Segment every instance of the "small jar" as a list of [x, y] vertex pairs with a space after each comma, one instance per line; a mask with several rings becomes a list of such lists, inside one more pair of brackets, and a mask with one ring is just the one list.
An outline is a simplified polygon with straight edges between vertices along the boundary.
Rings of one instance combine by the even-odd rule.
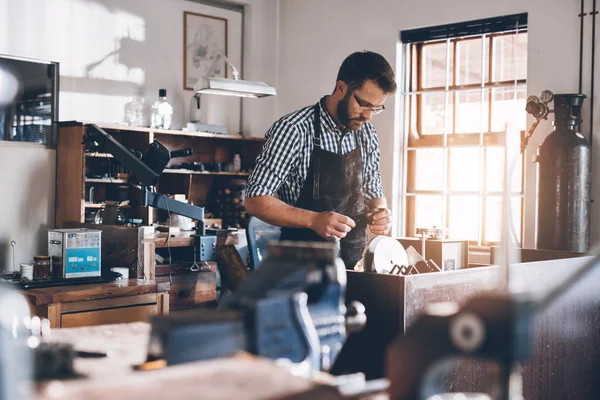
[[33, 280], [33, 265], [25, 263], [21, 263], [20, 266], [20, 270], [21, 280], [25, 281], [29, 281]]
[[34, 280], [43, 280], [51, 278], [51, 262], [49, 256], [34, 256], [33, 277]]

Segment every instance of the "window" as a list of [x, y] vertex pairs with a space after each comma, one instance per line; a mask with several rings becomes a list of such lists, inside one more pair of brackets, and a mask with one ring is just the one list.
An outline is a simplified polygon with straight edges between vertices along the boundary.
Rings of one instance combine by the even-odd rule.
[[[463, 24], [402, 32], [403, 52], [406, 57], [403, 102], [405, 119], [404, 161], [405, 181], [400, 201], [403, 211], [400, 231], [409, 236], [415, 235], [417, 228], [449, 227], [454, 238], [468, 239], [475, 245], [489, 245], [500, 241], [505, 133], [507, 123], [512, 122], [517, 129], [512, 129], [509, 134], [524, 136], [526, 127], [525, 101], [526, 97], [527, 49], [526, 14], [492, 20], [474, 21]], [[515, 229], [518, 236], [522, 236], [523, 189], [523, 160], [521, 157], [515, 168], [512, 178], [512, 207]]]

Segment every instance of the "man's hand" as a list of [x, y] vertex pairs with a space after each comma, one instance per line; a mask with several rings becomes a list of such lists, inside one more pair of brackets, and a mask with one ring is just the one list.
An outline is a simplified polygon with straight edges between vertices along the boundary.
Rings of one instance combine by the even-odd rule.
[[313, 230], [322, 237], [328, 239], [331, 237], [344, 238], [350, 230], [356, 226], [355, 222], [351, 218], [334, 212], [322, 212], [316, 214], [313, 218], [311, 225], [311, 229]]
[[370, 228], [371, 232], [376, 235], [385, 235], [390, 232], [391, 228], [392, 219], [391, 218], [391, 210], [384, 208], [375, 208], [370, 210], [367, 214], [367, 223]]

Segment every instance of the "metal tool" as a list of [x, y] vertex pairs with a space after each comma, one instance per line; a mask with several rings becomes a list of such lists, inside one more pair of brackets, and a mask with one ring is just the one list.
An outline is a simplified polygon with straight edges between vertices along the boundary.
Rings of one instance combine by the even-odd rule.
[[426, 261], [411, 245], [405, 250], [398, 240], [387, 236], [378, 236], [371, 241], [365, 250], [363, 257], [360, 263], [362, 267], [362, 272], [372, 272], [382, 274], [405, 275], [411, 275], [432, 272], [437, 272], [441, 270], [433, 260]]
[[190, 268], [190, 271], [196, 272], [199, 271], [210, 271], [211, 269], [210, 265], [204, 260], [202, 261], [203, 263], [201, 267], [197, 262], [197, 248], [195, 245], [193, 250], [194, 256], [194, 262]]
[[81, 228], [79, 229], [58, 229], [48, 230], [48, 251], [53, 260], [56, 261], [54, 268], [60, 268], [60, 271], [52, 271], [56, 277], [65, 278], [101, 277], [101, 237], [102, 231], [93, 229]]
[[15, 251], [16, 241], [12, 240], [10, 243], [10, 244], [12, 248], [12, 256], [13, 260], [12, 261], [13, 267], [13, 271], [17, 271], [15, 257]]
[[200, 270], [200, 266], [197, 264], [196, 257], [197, 253], [196, 246], [194, 246], [193, 250], [194, 258], [194, 262], [192, 266], [191, 265], [190, 270], [195, 272]]
[[333, 364], [345, 341], [347, 334], [362, 329], [366, 321], [364, 306], [356, 304], [345, 305], [346, 271], [342, 261], [338, 258], [335, 244], [326, 243], [281, 242], [269, 246], [267, 256], [261, 264], [233, 294], [223, 299], [218, 310], [201, 310], [184, 318], [175, 316], [160, 316], [153, 319], [148, 355], [148, 361], [164, 358], [169, 365], [228, 356], [242, 350], [273, 359], [288, 359], [301, 371], [328, 370]]

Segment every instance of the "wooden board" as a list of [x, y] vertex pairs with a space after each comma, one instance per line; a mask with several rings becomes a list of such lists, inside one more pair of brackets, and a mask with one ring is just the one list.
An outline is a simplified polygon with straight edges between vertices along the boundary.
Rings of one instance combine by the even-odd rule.
[[139, 132], [148, 134], [149, 133], [168, 135], [181, 135], [193, 137], [204, 138], [230, 140], [257, 141], [259, 142], [264, 141], [264, 138], [230, 134], [219, 134], [207, 132], [188, 132], [180, 130], [169, 130], [144, 127], [134, 127], [123, 124], [110, 123], [87, 121], [61, 121], [58, 126], [62, 127], [78, 126], [82, 124], [95, 124], [101, 128], [107, 130], [112, 134], [118, 133], [120, 131], [131, 133]]
[[[183, 310], [197, 307], [215, 305], [216, 299], [216, 274], [213, 272], [199, 272], [197, 273], [192, 273], [172, 275], [171, 289], [169, 293], [169, 311]], [[169, 282], [169, 276], [157, 277], [157, 282]]]
[[[586, 256], [586, 253], [571, 252], [550, 250], [538, 249], [518, 249], [521, 262], [531, 262], [560, 259], [580, 257]], [[496, 246], [490, 246], [490, 263], [493, 265], [498, 265], [498, 259], [500, 256], [500, 248]]]
[[84, 209], [83, 205], [85, 196], [84, 191], [84, 160], [82, 146], [83, 130], [81, 126], [73, 126], [71, 127], [61, 127], [58, 131], [57, 149], [56, 182], [56, 204], [55, 223], [56, 228], [63, 228], [63, 224], [68, 221], [79, 222], [84, 222]]
[[234, 245], [230, 244], [218, 245], [216, 250], [217, 256], [217, 264], [222, 277], [223, 286], [233, 292], [235, 292], [239, 286], [248, 277], [248, 270], [238, 251]]
[[154, 242], [156, 248], [177, 247], [186, 247], [193, 246], [195, 238], [194, 239], [195, 232], [182, 232], [170, 237], [169, 238], [167, 233], [156, 233], [144, 237], [142, 242]]

